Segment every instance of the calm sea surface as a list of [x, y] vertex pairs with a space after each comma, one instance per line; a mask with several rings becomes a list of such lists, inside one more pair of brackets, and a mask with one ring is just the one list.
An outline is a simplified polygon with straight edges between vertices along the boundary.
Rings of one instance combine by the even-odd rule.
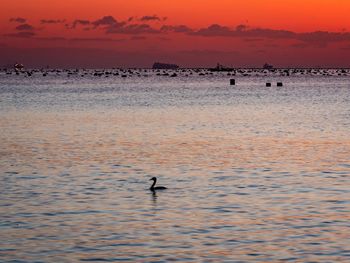
[[[50, 72], [44, 77], [39, 71], [29, 76], [0, 73], [0, 262], [93, 262], [97, 261], [164, 262], [350, 262], [350, 76], [297, 75], [289, 76], [258, 76], [251, 74], [235, 76], [236, 86], [229, 86], [229, 76], [223, 73], [199, 75], [200, 72], [180, 72], [177, 77], [157, 76], [155, 72], [148, 71], [123, 78], [112, 73], [94, 77], [94, 71], [79, 71], [78, 73]], [[169, 190], [153, 193], [149, 189], [152, 176], [157, 176], [159, 185], [167, 186]], [[276, 81], [283, 81], [283, 87], [276, 87]], [[264, 87], [267, 81], [272, 81], [272, 87]]]

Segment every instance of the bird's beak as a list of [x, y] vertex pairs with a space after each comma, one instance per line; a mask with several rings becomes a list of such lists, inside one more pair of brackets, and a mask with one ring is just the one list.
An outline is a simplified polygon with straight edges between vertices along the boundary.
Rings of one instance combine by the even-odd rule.
[[153, 180], [153, 178], [152, 178], [148, 180]]

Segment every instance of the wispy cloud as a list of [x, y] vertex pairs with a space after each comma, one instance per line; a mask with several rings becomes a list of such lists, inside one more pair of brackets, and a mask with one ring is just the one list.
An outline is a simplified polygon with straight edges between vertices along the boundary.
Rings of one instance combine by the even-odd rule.
[[106, 16], [102, 17], [102, 18], [92, 22], [90, 23], [96, 27], [101, 26], [112, 26], [118, 24], [119, 24], [116, 19], [112, 16]]
[[35, 36], [36, 35], [35, 32], [27, 31], [21, 31], [23, 32], [19, 32], [7, 34], [3, 35], [9, 37], [24, 38], [31, 38]]
[[155, 34], [160, 33], [160, 30], [155, 29], [149, 25], [147, 24], [136, 24], [124, 25], [118, 24], [116, 25], [111, 26], [107, 28], [106, 29], [106, 33], [109, 34], [135, 34], [133, 35], [142, 34]]
[[160, 17], [156, 15], [146, 16], [148, 15], [141, 17], [139, 20], [143, 22], [154, 21], [164, 21], [168, 18], [165, 17], [161, 18]]
[[80, 25], [85, 26], [90, 25], [90, 21], [89, 20], [77, 19], [75, 20], [74, 20], [71, 26], [72, 29], [73, 27], [73, 29]]
[[[125, 20], [119, 20], [109, 14], [95, 20], [81, 19], [76, 19], [70, 22], [60, 19], [41, 19], [39, 24], [57, 24], [66, 23], [66, 27], [70, 29], [75, 29], [81, 26], [83, 30], [90, 31], [97, 30], [108, 35], [113, 34], [118, 35], [129, 35], [136, 36], [128, 38], [131, 40], [141, 40], [144, 38], [136, 37], [142, 35], [142, 37], [152, 34], [158, 34], [165, 37], [170, 34], [184, 34], [190, 37], [200, 37], [215, 38], [219, 37], [226, 38], [237, 38], [247, 42], [262, 42], [265, 40], [276, 40], [275, 43], [279, 40], [290, 40], [295, 43], [290, 46], [294, 48], [303, 48], [308, 46], [319, 47], [326, 47], [329, 43], [350, 42], [350, 32], [345, 31], [337, 32], [326, 31], [296, 32], [290, 30], [254, 27], [242, 24], [232, 27], [215, 23], [206, 27], [198, 28], [194, 28], [184, 24], [177, 25], [156, 23], [151, 22], [161, 22], [166, 20], [166, 18], [158, 15], [147, 15], [140, 17], [134, 16], [130, 17]], [[9, 22], [19, 23], [15, 28], [15, 32], [6, 36], [26, 37], [30, 37], [34, 36], [37, 30], [33, 25], [27, 23], [25, 18], [17, 17], [9, 18]], [[102, 39], [101, 37], [100, 41], [108, 41], [109, 37]]]
[[9, 37], [26, 38], [31, 38], [35, 36], [36, 35], [35, 30], [35, 29], [32, 25], [25, 23], [26, 24], [22, 24], [15, 27], [16, 32], [12, 33], [5, 34], [3, 35]]
[[324, 46], [329, 43], [336, 42], [346, 41], [350, 41], [350, 32], [337, 32], [319, 31], [300, 33], [282, 29], [280, 30], [265, 28], [250, 28], [244, 25], [240, 25], [235, 28], [231, 28], [217, 24], [213, 24], [208, 27], [199, 29], [199, 30], [190, 32], [188, 33], [194, 36], [215, 37], [232, 37], [248, 39], [279, 39], [296, 40], [311, 44], [320, 46]]
[[58, 24], [65, 23], [66, 21], [64, 18], [63, 20], [57, 19], [41, 19], [40, 22], [42, 24]]
[[15, 18], [10, 18], [9, 21], [12, 22], [21, 23], [25, 23], [27, 20], [25, 18], [17, 17]]
[[161, 27], [161, 31], [165, 32], [169, 32], [184, 33], [192, 33], [193, 31], [194, 30], [185, 25], [178, 25], [172, 26], [174, 25], [165, 25]]
[[34, 27], [28, 24], [22, 24], [18, 26], [17, 25], [16, 30], [21, 31], [34, 31]]
[[70, 28], [75, 29], [78, 25], [87, 26], [92, 26], [85, 29], [102, 29], [108, 34], [136, 34], [134, 35], [143, 34], [149, 34], [160, 33], [160, 30], [156, 29], [145, 23], [133, 23], [134, 19], [135, 18], [131, 17], [126, 21], [119, 21], [112, 16], [105, 16], [101, 18], [93, 21], [88, 20], [84, 20], [78, 19], [74, 20]]

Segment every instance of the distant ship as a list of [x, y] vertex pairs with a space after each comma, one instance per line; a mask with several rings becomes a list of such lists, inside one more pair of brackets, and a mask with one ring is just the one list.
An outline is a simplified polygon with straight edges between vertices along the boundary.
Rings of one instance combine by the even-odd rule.
[[155, 69], [178, 69], [179, 67], [179, 66], [175, 64], [171, 64], [163, 63], [155, 62], [157, 63], [154, 63], [152, 68]]
[[271, 65], [267, 63], [266, 62], [263, 66], [263, 69], [273, 69], [274, 68], [273, 65]]
[[214, 68], [209, 68], [209, 71], [216, 72], [230, 72], [234, 70], [233, 68], [226, 67], [218, 63], [216, 67]]
[[14, 69], [17, 71], [22, 71], [20, 70], [24, 69], [24, 65], [19, 63], [15, 63], [14, 65]]

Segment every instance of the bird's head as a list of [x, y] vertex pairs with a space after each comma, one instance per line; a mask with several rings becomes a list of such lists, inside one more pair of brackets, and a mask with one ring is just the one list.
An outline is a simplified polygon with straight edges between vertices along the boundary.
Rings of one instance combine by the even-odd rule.
[[156, 177], [152, 177], [150, 180], [156, 181], [157, 180]]

